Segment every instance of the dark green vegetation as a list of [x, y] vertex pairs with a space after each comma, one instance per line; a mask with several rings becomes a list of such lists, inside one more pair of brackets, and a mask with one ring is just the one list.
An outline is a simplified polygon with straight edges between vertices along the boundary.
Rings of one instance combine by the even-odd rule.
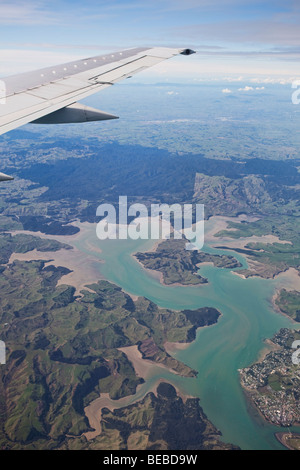
[[250, 167], [246, 167], [244, 163], [229, 162], [227, 166], [232, 167], [232, 174], [225, 175], [212, 175], [205, 172], [197, 172], [195, 180], [195, 189], [194, 198], [204, 203], [208, 211], [208, 215], [226, 215], [230, 216], [242, 213], [266, 217], [270, 216], [274, 223], [274, 213], [283, 216], [287, 216], [299, 217], [299, 208], [298, 204], [300, 192], [299, 183], [300, 179], [300, 175], [297, 171], [298, 162], [291, 163], [275, 162], [282, 164], [278, 166], [272, 162], [274, 166], [273, 170], [266, 165], [264, 160], [259, 160], [256, 162], [257, 168]]
[[[275, 235], [289, 244], [249, 244], [246, 248], [246, 254], [264, 267], [258, 274], [271, 277], [291, 267], [298, 269], [300, 248], [298, 236], [300, 231], [299, 216], [300, 183], [299, 160], [272, 161], [258, 158], [241, 160], [227, 158], [222, 160], [205, 158], [203, 154], [188, 154], [170, 153], [165, 150], [118, 144], [100, 144], [95, 137], [88, 142], [80, 138], [74, 143], [73, 139], [60, 138], [44, 142], [37, 141], [34, 145], [36, 154], [28, 150], [24, 164], [24, 148], [20, 149], [16, 140], [14, 156], [10, 161], [9, 173], [14, 168], [17, 175], [25, 179], [13, 181], [0, 189], [0, 228], [7, 230], [10, 220], [13, 228], [24, 228], [28, 230], [40, 230], [46, 233], [71, 234], [79, 230], [71, 224], [76, 218], [82, 221], [97, 222], [96, 209], [103, 202], [118, 205], [118, 196], [127, 194], [129, 203], [142, 202], [148, 206], [152, 203], [201, 203], [205, 205], [205, 216], [220, 215], [234, 216], [242, 212], [256, 217], [260, 220], [238, 224], [231, 223], [229, 227], [237, 230], [220, 232], [220, 234], [235, 238], [256, 235]], [[43, 163], [37, 163], [38, 157]], [[192, 282], [197, 281], [194, 275]]]
[[272, 339], [273, 347], [273, 351], [267, 354], [263, 360], [241, 371], [241, 380], [242, 384], [256, 406], [267, 420], [277, 425], [284, 426], [289, 426], [300, 423], [300, 414], [299, 405], [300, 369], [299, 364], [293, 363], [293, 355], [297, 350], [292, 346], [294, 342], [300, 340], [300, 332], [286, 329], [281, 329]]
[[[102, 410], [102, 433], [87, 447], [91, 449], [124, 449], [138, 450], [142, 449], [153, 450], [164, 450], [168, 449], [179, 450], [191, 450], [195, 449], [208, 450], [230, 450], [238, 448], [224, 443], [219, 440], [220, 434], [216, 428], [210, 423], [199, 404], [199, 400], [190, 398], [183, 402], [172, 385], [162, 382], [157, 389], [157, 397], [152, 393], [147, 394], [144, 399], [133, 405], [111, 412], [107, 409]], [[77, 440], [68, 442], [68, 449], [87, 448], [85, 443]]]
[[79, 232], [79, 228], [71, 225], [66, 225], [56, 220], [52, 220], [46, 217], [42, 216], [29, 216], [19, 216], [19, 220], [22, 224], [24, 230], [37, 231], [47, 234], [52, 235], [50, 234], [61, 235], [72, 235]]
[[181, 239], [170, 239], [159, 244], [154, 252], [144, 253], [135, 253], [136, 258], [148, 269], [159, 271], [163, 274], [163, 282], [168, 285], [178, 283], [185, 285], [194, 285], [206, 283], [208, 281], [197, 273], [201, 263], [212, 263], [217, 267], [222, 267], [231, 269], [242, 266], [237, 260], [231, 256], [221, 255], [213, 255], [198, 251], [185, 249], [186, 240]]
[[95, 214], [97, 206], [103, 202], [118, 204], [119, 195], [128, 195], [128, 203], [140, 201], [148, 204], [156, 202], [176, 203], [197, 202], [205, 204], [206, 217], [213, 215], [227, 215], [232, 216], [242, 212], [264, 216], [276, 213], [297, 216], [299, 211], [298, 204], [300, 175], [297, 169], [299, 161], [272, 161], [257, 159], [242, 161], [227, 159], [207, 159], [201, 151], [197, 154], [188, 153], [184, 154], [170, 153], [165, 150], [143, 147], [136, 145], [100, 144], [97, 139], [86, 140], [78, 138], [75, 145], [73, 139], [61, 138], [44, 142], [37, 141], [33, 146], [36, 151], [28, 150], [24, 159], [24, 142], [20, 149], [16, 143], [11, 144], [16, 147], [14, 155], [3, 169], [18, 176], [23, 179], [11, 182], [5, 189], [0, 188], [0, 210], [3, 215], [16, 215], [24, 217], [20, 222], [28, 228], [37, 226], [45, 228], [45, 216], [49, 217], [48, 224], [53, 233], [57, 224], [69, 223], [76, 218], [92, 222], [96, 220]]
[[[0, 369], [1, 379], [0, 447], [9, 449], [32, 448], [59, 448], [67, 443], [69, 436], [79, 436], [89, 428], [83, 408], [102, 392], [108, 392], [113, 400], [133, 394], [140, 381], [127, 357], [117, 348], [138, 344], [144, 356], [161, 363], [184, 375], [193, 376], [195, 371], [168, 355], [163, 347], [166, 341], [192, 341], [199, 326], [212, 324], [218, 320], [219, 312], [211, 308], [178, 312], [159, 308], [147, 299], [141, 297], [135, 302], [118, 287], [104, 280], [88, 286], [88, 290], [84, 290], [81, 297], [76, 296], [74, 288], [64, 284], [57, 286], [57, 281], [70, 271], [63, 267], [46, 266], [43, 261], [16, 262], [3, 267], [0, 280], [0, 326], [1, 340], [5, 341], [7, 349], [7, 364]], [[3, 239], [9, 245], [11, 239], [4, 234]], [[38, 245], [39, 239], [33, 241]]]
[[219, 232], [216, 236], [223, 237], [223, 236], [237, 239], [242, 237], [261, 236], [267, 234], [276, 236], [281, 240], [287, 240], [294, 244], [298, 241], [300, 226], [298, 212], [287, 214], [280, 216], [280, 220], [269, 215], [254, 221], [250, 222], [236, 223], [232, 221], [228, 222], [228, 229], [235, 229], [233, 230], [224, 230]]
[[296, 291], [287, 291], [286, 289], [282, 289], [277, 297], [275, 301], [277, 305], [282, 312], [290, 317], [297, 322], [300, 322], [300, 292]]
[[48, 240], [21, 233], [13, 236], [8, 233], [0, 233], [0, 264], [8, 263], [10, 257], [12, 253], [25, 253], [31, 251], [35, 249], [38, 251], [43, 252], [56, 251], [63, 248], [66, 249], [72, 249], [69, 245], [58, 242], [54, 240]]
[[259, 220], [251, 222], [245, 222], [241, 224], [229, 222], [228, 228], [233, 230], [222, 230], [215, 236], [232, 238], [234, 239], [242, 237], [250, 237], [254, 235], [260, 236], [269, 234], [278, 237], [284, 243], [249, 243], [245, 245], [245, 249], [235, 249], [235, 251], [245, 254], [253, 261], [260, 264], [248, 270], [241, 270], [240, 272], [247, 276], [253, 274], [257, 273], [263, 277], [272, 277], [280, 272], [285, 271], [291, 267], [297, 269], [300, 274], [300, 244], [299, 240], [300, 224], [300, 217], [294, 216], [282, 216], [274, 221], [274, 217], [268, 216]]
[[[275, 235], [291, 244], [246, 246], [248, 259], [258, 260], [263, 267], [259, 274], [271, 276], [291, 266], [299, 269], [299, 135], [296, 114], [300, 109], [290, 104], [290, 89], [280, 87], [275, 98], [270, 90], [250, 96], [233, 93], [222, 97], [221, 87], [195, 87], [177, 87], [178, 96], [167, 96], [167, 86], [156, 86], [147, 106], [145, 88], [135, 89], [131, 96], [132, 109], [122, 113], [128, 118], [115, 123], [104, 123], [100, 126], [28, 127], [2, 136], [0, 144], [2, 171], [15, 175], [16, 180], [0, 187], [0, 229], [4, 231], [25, 229], [53, 234], [73, 234], [77, 229], [71, 225], [74, 220], [96, 222], [96, 207], [104, 202], [117, 204], [119, 195], [128, 195], [128, 202], [159, 203], [204, 203], [206, 218], [215, 215], [235, 216], [242, 212], [260, 218], [255, 222], [238, 224], [238, 232], [229, 231], [228, 236]], [[82, 409], [104, 390], [117, 398], [133, 393], [140, 382], [127, 359], [117, 348], [137, 343], [145, 358], [159, 361], [181, 373], [192, 374], [191, 370], [165, 353], [164, 341], [192, 341], [196, 327], [217, 320], [219, 313], [209, 308], [197, 312], [173, 312], [159, 309], [145, 298], [134, 302], [117, 288], [106, 283], [96, 283], [79, 298], [70, 286], [56, 285], [56, 281], [68, 271], [63, 268], [46, 267], [42, 262], [16, 263], [9, 269], [3, 265], [1, 279], [1, 337], [8, 345], [8, 364], [0, 373], [1, 446], [11, 448], [98, 448], [136, 448], [177, 446], [178, 438], [172, 431], [173, 426], [184, 443], [194, 445], [194, 433], [201, 445], [207, 445], [199, 410], [193, 400], [183, 404], [172, 392], [149, 395], [141, 402], [113, 413], [107, 412], [102, 435], [90, 442], [79, 436], [89, 428]], [[162, 244], [163, 258], [145, 256], [143, 262], [163, 272], [166, 282], [197, 283], [201, 278], [196, 274], [198, 262], [180, 248], [177, 255]], [[13, 244], [6, 234], [1, 240], [1, 258], [4, 263], [12, 251], [24, 250], [25, 242]], [[204, 259], [220, 266], [234, 262], [230, 257]], [[177, 424], [185, 423], [182, 430], [191, 430], [188, 440]], [[105, 109], [105, 94], [101, 95], [102, 102], [100, 108]], [[120, 95], [123, 99], [124, 87], [120, 87]], [[31, 240], [36, 246], [42, 242]], [[276, 380], [269, 380], [275, 387]]]
[[[114, 203], [117, 209], [119, 195], [128, 195], [128, 203], [141, 202], [148, 206], [152, 203], [201, 203], [205, 205], [205, 216], [220, 215], [234, 216], [242, 212], [260, 220], [228, 225], [236, 231], [221, 231], [220, 235], [236, 238], [257, 235], [275, 235], [288, 244], [248, 244], [244, 252], [255, 262], [260, 265], [260, 269], [241, 272], [246, 275], [255, 274], [270, 278], [290, 267], [299, 268], [300, 247], [298, 235], [300, 231], [299, 217], [300, 181], [299, 160], [272, 161], [257, 158], [241, 160], [227, 158], [222, 160], [205, 158], [203, 154], [188, 154], [170, 153], [165, 150], [135, 146], [112, 144], [100, 145], [96, 137], [88, 142], [79, 138], [75, 145], [71, 139], [60, 138], [46, 142], [36, 142], [35, 151], [38, 156], [43, 155], [42, 163], [36, 163], [37, 157], [28, 151], [24, 169], [24, 149], [20, 150], [17, 145], [11, 164], [17, 174], [27, 179], [14, 181], [0, 188], [0, 228], [7, 229], [10, 220], [13, 227], [40, 230], [46, 233], [71, 234], [79, 230], [71, 224], [76, 219], [82, 221], [97, 222], [96, 209], [100, 203]], [[169, 279], [165, 278], [165, 282], [201, 283], [201, 277], [193, 275], [194, 271], [189, 271], [190, 280], [182, 278], [177, 264]], [[77, 149], [83, 148], [81, 156]]]
[[[17, 161], [23, 145], [29, 143], [31, 161], [35, 158], [43, 162], [48, 158], [65, 159], [71, 151], [75, 157], [81, 157], [82, 150], [89, 156], [89, 142], [117, 142], [122, 145], [135, 144], [139, 146], [165, 149], [186, 154], [190, 152], [196, 154], [200, 152], [213, 159], [243, 159], [262, 158], [272, 160], [280, 160], [299, 159], [299, 107], [291, 103], [291, 85], [267, 84], [263, 90], [239, 91], [240, 87], [247, 85], [256, 86], [248, 80], [235, 82], [208, 80], [198, 82], [192, 75], [187, 83], [169, 83], [143, 84], [134, 79], [121, 83], [87, 99], [86, 104], [101, 109], [107, 110], [120, 116], [119, 120], [94, 124], [47, 127], [43, 129], [39, 126], [27, 126], [17, 130], [13, 133], [2, 136], [0, 143], [4, 162]], [[59, 138], [63, 139], [67, 135], [70, 141], [65, 148], [60, 148], [56, 145]], [[221, 90], [228, 87], [233, 91], [229, 94], [223, 94]], [[51, 138], [54, 147], [49, 150], [47, 144]], [[76, 145], [81, 139], [80, 148]], [[7, 151], [7, 142], [11, 151]]]
[[[37, 183], [42, 187], [49, 187], [39, 196], [39, 201], [51, 201], [71, 198], [75, 201], [94, 201], [99, 203], [105, 198], [106, 202], [117, 201], [119, 195], [125, 194], [129, 197], [156, 200], [169, 203], [191, 201], [193, 194], [205, 204], [210, 213], [231, 214], [245, 210], [257, 210], [261, 213], [264, 206], [268, 210], [274, 209], [274, 203], [284, 200], [293, 208], [297, 191], [292, 187], [300, 183], [300, 176], [296, 167], [299, 162], [272, 162], [256, 159], [244, 163], [222, 160], [210, 160], [201, 155], [173, 155], [158, 149], [127, 146], [107, 145], [100, 148], [91, 144], [89, 150], [93, 156], [84, 158], [62, 160], [50, 163], [32, 165], [28, 170], [24, 169], [18, 171], [19, 175]], [[95, 210], [92, 214], [82, 213], [81, 217], [95, 217]], [[213, 209], [211, 203], [212, 196], [217, 207]], [[231, 184], [235, 185], [235, 189], [230, 192]]]

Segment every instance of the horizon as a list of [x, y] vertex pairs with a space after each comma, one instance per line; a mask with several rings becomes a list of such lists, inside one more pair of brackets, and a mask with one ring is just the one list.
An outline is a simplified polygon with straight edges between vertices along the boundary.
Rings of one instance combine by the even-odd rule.
[[172, 77], [180, 79], [203, 79], [209, 74], [215, 76], [244, 75], [248, 76], [281, 77], [289, 79], [299, 77], [300, 35], [298, 27], [300, 15], [300, 8], [294, 0], [259, 2], [255, 0], [250, 3], [244, 0], [189, 0], [183, 4], [175, 0], [154, 1], [150, 3], [125, 0], [116, 0], [112, 2], [89, 0], [82, 5], [80, 1], [59, 0], [49, 3], [42, 0], [32, 0], [28, 2], [18, 0], [12, 3], [5, 1], [0, 2], [1, 45], [0, 56], [0, 76], [6, 76], [95, 55], [139, 46], [190, 47], [198, 52], [182, 65], [181, 57], [156, 66], [135, 79], [137, 83], [158, 77], [168, 80]]

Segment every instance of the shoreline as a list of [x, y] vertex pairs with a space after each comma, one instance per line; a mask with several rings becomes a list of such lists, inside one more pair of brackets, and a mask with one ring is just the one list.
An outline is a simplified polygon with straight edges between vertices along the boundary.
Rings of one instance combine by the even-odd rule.
[[176, 390], [177, 395], [185, 402], [189, 398], [197, 398], [183, 392], [176, 386], [166, 379], [161, 377], [157, 379], [153, 385], [145, 391], [143, 395], [135, 400], [134, 397], [137, 396], [139, 389], [146, 384], [145, 383], [150, 376], [154, 368], [161, 368], [167, 370], [172, 373], [179, 375], [176, 371], [162, 364], [151, 361], [143, 358], [141, 353], [139, 350], [137, 345], [119, 348], [117, 349], [125, 354], [135, 370], [136, 377], [141, 377], [144, 381], [144, 383], [137, 386], [135, 394], [123, 397], [117, 400], [110, 399], [109, 393], [101, 393], [99, 397], [92, 401], [88, 406], [84, 408], [84, 413], [88, 420], [90, 427], [94, 429], [94, 431], [88, 431], [82, 434], [88, 441], [100, 435], [102, 431], [101, 422], [103, 409], [107, 408], [112, 412], [116, 409], [123, 408], [127, 406], [133, 405], [144, 399], [150, 392], [157, 396], [157, 387], [162, 382], [170, 383]]
[[277, 304], [276, 305], [276, 300], [279, 295], [282, 288], [276, 288], [274, 294], [271, 299], [272, 308], [279, 314], [283, 315], [284, 316], [290, 320], [290, 321], [296, 325], [300, 323], [297, 322], [290, 316], [281, 310]]
[[[84, 409], [85, 416], [87, 417], [90, 427], [94, 429], [94, 431], [87, 431], [81, 434], [85, 436], [87, 440], [91, 440], [97, 437], [101, 434], [102, 430], [101, 424], [102, 416], [102, 410], [105, 408], [109, 409], [112, 412], [117, 409], [121, 409], [138, 403], [144, 399], [148, 394], [153, 393], [157, 398], [157, 389], [160, 383], [162, 382], [171, 384], [175, 389], [178, 396], [179, 396], [185, 401], [189, 398], [198, 398], [191, 396], [187, 395], [183, 395], [180, 391], [176, 386], [166, 379], [162, 378], [158, 378], [152, 386], [139, 398], [131, 402], [130, 400], [135, 397], [136, 393], [116, 400], [110, 399], [109, 393], [103, 393], [86, 407]], [[137, 386], [141, 388], [141, 385]]]
[[277, 286], [271, 299], [270, 300], [273, 310], [289, 319], [295, 326], [300, 324], [286, 313], [282, 311], [278, 305], [276, 304], [276, 300], [280, 294], [281, 290], [285, 289], [287, 291], [300, 291], [300, 277], [297, 270], [294, 268], [290, 268], [274, 277], [278, 279], [280, 277], [279, 281], [281, 281], [281, 285]]
[[275, 433], [275, 436], [280, 443], [285, 447], [290, 450], [299, 450], [297, 449], [296, 449], [287, 443], [288, 438], [294, 438], [299, 439], [299, 445], [300, 443], [300, 433], [295, 432], [291, 432], [285, 431], [287, 432], [281, 432]]
[[[182, 351], [189, 348], [192, 343], [180, 342], [168, 342], [168, 341], [164, 343], [164, 347], [166, 352], [171, 355], [174, 354], [179, 351]], [[201, 327], [199, 328], [203, 328], [205, 327]], [[209, 325], [212, 326], [214, 325]]]
[[[109, 394], [101, 394], [101, 396], [95, 400], [90, 403], [85, 409], [85, 414], [87, 408], [87, 413], [86, 415], [88, 419], [90, 417], [92, 421], [89, 420], [91, 426], [96, 430], [94, 431], [89, 431], [83, 435], [93, 436], [95, 437], [101, 433], [101, 422], [102, 408], [112, 406], [114, 410], [116, 408], [115, 404], [119, 409], [123, 406], [127, 406], [126, 404], [124, 405], [118, 406], [120, 404], [119, 400], [115, 400], [115, 402], [109, 398]], [[46, 262], [50, 264], [55, 255], [63, 251], [67, 252], [65, 253], [66, 257], [70, 256], [70, 253], [75, 253], [75, 259], [80, 252], [84, 258], [84, 262], [87, 266], [85, 267], [92, 277], [94, 275], [91, 271], [91, 264], [95, 262], [102, 263], [103, 261], [98, 258], [91, 256], [85, 254], [78, 249], [73, 246], [71, 241], [69, 241], [70, 245], [72, 246], [72, 250], [59, 250], [56, 252], [38, 252], [35, 250], [25, 253], [26, 254], [13, 253], [9, 261], [10, 263], [14, 256], [17, 258], [22, 255], [30, 257], [33, 256], [41, 257], [41, 259], [45, 258], [48, 254], [52, 259]], [[18, 231], [18, 233], [26, 233], [43, 238], [49, 238], [67, 243], [71, 238], [73, 242], [76, 238], [76, 240], [90, 231], [90, 224], [86, 227], [84, 222], [81, 227], [79, 232], [75, 234], [70, 236], [66, 235], [46, 235], [41, 233], [40, 236], [37, 232], [23, 231]], [[141, 366], [145, 366], [145, 361], [149, 362], [148, 367], [143, 367], [144, 373], [148, 373], [150, 375], [153, 367], [163, 367], [169, 370], [173, 373], [177, 373], [176, 372], [161, 364], [153, 362], [149, 360], [141, 359], [144, 363], [140, 363], [138, 367]], [[191, 343], [165, 343], [166, 347], [170, 348], [169, 351], [177, 352], [175, 351], [188, 348]], [[279, 273], [276, 278], [280, 276], [285, 276], [282, 282], [289, 282], [289, 277], [295, 276], [296, 270], [290, 271], [294, 268], [290, 268], [285, 272]], [[135, 257], [135, 258], [145, 271], [153, 271], [153, 275], [155, 276], [163, 277], [163, 274], [158, 271], [146, 269], [139, 260]], [[96, 282], [94, 277], [92, 282], [87, 282], [86, 278], [83, 274], [81, 265], [77, 265], [75, 269], [77, 273], [79, 271], [84, 279], [85, 284]], [[145, 396], [152, 391], [157, 388], [156, 382], [146, 393], [145, 391]], [[64, 282], [59, 281], [62, 285], [67, 283], [66, 279], [73, 273], [66, 274], [68, 275], [63, 276]], [[258, 409], [253, 402], [254, 409], [261, 413], [262, 419], [269, 422], [264, 416]], [[181, 286], [186, 287], [186, 285], [178, 284], [173, 284], [167, 285], [162, 282], [166, 287], [170, 287], [178, 285]], [[124, 403], [131, 399], [136, 395], [132, 395], [124, 398]], [[157, 247], [163, 240], [161, 241], [157, 241], [150, 251], [154, 251], [155, 245]], [[144, 398], [139, 398], [134, 402], [129, 404], [133, 404]], [[91, 424], [97, 422], [97, 429]], [[63, 264], [58, 264], [68, 267], [64, 262], [60, 262]], [[271, 351], [263, 352], [262, 350], [260, 354], [265, 354]], [[98, 270], [97, 276], [99, 280], [100, 274]], [[143, 384], [139, 384], [136, 390], [139, 390], [139, 387]], [[163, 381], [167, 382], [169, 380], [157, 379]], [[237, 275], [239, 274], [234, 271], [230, 271]], [[286, 316], [283, 312], [280, 311], [280, 314]], [[137, 346], [132, 346], [132, 348], [137, 348]], [[94, 434], [100, 430], [99, 434]], [[109, 405], [110, 406], [105, 406], [105, 403]], [[200, 284], [196, 284], [195, 287], [196, 287]], [[133, 349], [133, 356], [135, 353]], [[124, 347], [119, 350], [125, 349]], [[299, 277], [297, 273], [298, 279], [299, 281]], [[119, 399], [123, 401], [123, 398]], [[100, 414], [100, 420], [98, 419]], [[90, 437], [91, 440], [94, 437]], [[127, 353], [124, 351], [125, 355]], [[133, 364], [133, 365], [135, 369], [135, 365]]]
[[7, 264], [11, 264], [15, 261], [33, 261], [40, 260], [45, 262], [45, 266], [49, 266], [52, 265], [56, 267], [61, 266], [65, 267], [71, 271], [71, 272], [64, 275], [57, 281], [57, 286], [64, 285], [69, 285], [75, 288], [76, 296], [82, 296], [81, 290], [88, 290], [87, 285], [95, 283], [104, 278], [100, 273], [98, 267], [103, 261], [92, 256], [88, 256], [81, 252], [74, 246], [71, 250], [61, 249], [57, 251], [53, 251], [45, 252], [34, 250], [23, 253], [14, 253], [11, 255]]
[[[249, 412], [253, 417], [253, 419], [259, 419], [263, 421], [261, 422], [267, 423], [267, 424], [278, 428], [278, 431], [278, 432], [273, 431], [273, 434], [278, 441], [285, 447], [288, 448], [283, 442], [278, 439], [277, 435], [280, 434], [282, 435], [289, 434], [288, 427], [284, 428], [284, 427], [274, 423], [265, 417], [265, 416], [262, 412], [256, 405], [253, 398], [253, 391], [246, 388], [246, 387], [242, 386], [242, 389]], [[288, 430], [286, 431], [279, 431], [279, 430], [283, 428]], [[295, 427], [298, 424], [294, 424]]]
[[126, 355], [129, 362], [131, 362], [137, 376], [142, 378], [146, 381], [151, 375], [153, 368], [158, 367], [168, 371], [176, 375], [181, 375], [177, 371], [161, 363], [152, 361], [149, 359], [144, 359], [141, 352], [139, 350], [137, 344], [132, 346], [128, 346], [117, 349]]
[[266, 339], [264, 340], [265, 346], [260, 352], [256, 361], [255, 360], [255, 364], [262, 362], [266, 357], [271, 352], [280, 350], [280, 346], [272, 342], [271, 339]]
[[[253, 389], [248, 387], [242, 383], [241, 376], [243, 369], [239, 369], [239, 379], [240, 385], [242, 390], [247, 404], [253, 415], [259, 416], [262, 421], [279, 429], [285, 429], [288, 431], [279, 431], [278, 433], [274, 432], [274, 435], [277, 439], [277, 434], [281, 435], [294, 434], [298, 434], [289, 432], [288, 430], [290, 426], [285, 426], [275, 423], [265, 415], [258, 405], [255, 402], [255, 397], [260, 395], [258, 389]], [[269, 338], [263, 341], [267, 345], [261, 351], [257, 359], [251, 364], [246, 367], [250, 367], [254, 364], [258, 364], [262, 362], [269, 353], [280, 350], [280, 346], [272, 342]], [[299, 427], [300, 423], [296, 422], [292, 426]], [[278, 439], [286, 448], [287, 446], [282, 441]], [[299, 436], [300, 439], [300, 433]]]
[[[169, 284], [165, 283], [163, 273], [157, 270], [147, 268], [143, 265], [141, 261], [138, 260], [136, 256], [137, 251], [136, 253], [132, 253], [131, 255], [135, 260], [142, 268], [144, 270], [149, 274], [149, 276], [159, 281], [162, 286], [167, 287], [198, 287], [202, 285], [206, 285], [208, 283], [203, 283], [199, 282], [198, 284], [183, 284], [178, 282]], [[150, 250], [146, 252], [148, 253], [153, 251], [155, 250]], [[164, 240], [160, 241], [163, 242]], [[158, 246], [159, 242], [157, 245]]]
[[237, 229], [233, 228], [228, 228], [228, 222], [240, 223], [245, 221], [248, 222], [259, 220], [259, 218], [250, 216], [246, 214], [241, 214], [237, 216], [231, 216], [211, 215], [208, 219], [204, 221], [204, 226], [210, 225], [212, 222], [212, 227], [209, 227], [205, 232], [205, 240], [212, 241], [219, 238], [214, 236], [222, 230], [226, 230], [234, 232]]
[[[23, 230], [9, 231], [13, 235], [19, 233], [23, 233], [47, 239], [53, 239], [60, 242], [69, 244], [72, 250], [59, 250], [55, 252], [38, 252], [34, 250], [24, 254], [12, 253], [9, 263], [16, 259], [25, 260], [32, 260], [49, 258], [55, 266], [63, 265], [73, 272], [64, 276], [58, 281], [58, 285], [68, 283], [76, 288], [76, 294], [81, 295], [80, 290], [86, 288], [86, 284], [93, 283], [105, 278], [101, 273], [99, 267], [99, 263], [104, 263], [105, 261], [96, 256], [88, 255], [82, 252], [75, 246], [74, 242], [89, 233], [95, 224], [88, 222], [80, 222], [77, 220], [71, 224], [79, 228], [79, 232], [73, 235], [50, 235], [40, 232], [36, 232]], [[274, 311], [294, 321], [280, 310], [275, 304], [274, 299], [281, 287], [290, 290], [297, 290], [300, 278], [298, 271], [294, 268], [290, 268], [275, 275], [272, 279], [279, 281], [280, 285], [276, 287], [276, 291], [270, 301]], [[215, 243], [209, 243], [210, 246], [218, 245], [223, 242], [223, 239], [217, 242], [218, 237], [213, 236], [222, 229], [226, 228], [229, 221], [235, 221], [252, 220], [251, 217], [241, 215], [237, 217], [215, 216], [210, 217], [207, 222], [211, 224], [206, 235], [209, 241], [213, 241]], [[176, 283], [166, 284], [163, 279], [163, 273], [156, 270], [146, 268], [135, 256], [137, 252], [130, 254], [144, 271], [145, 270], [151, 278], [159, 281], [159, 283], [165, 287], [200, 287], [208, 283], [188, 284]], [[261, 277], [259, 273], [248, 276], [246, 276], [238, 271], [230, 270], [234, 275], [244, 279], [255, 277]], [[260, 241], [268, 239], [269, 241], [285, 243], [272, 235], [257, 237]], [[154, 252], [165, 239], [158, 239], [149, 250], [145, 250], [145, 252]], [[244, 246], [252, 237], [238, 241]], [[101, 249], [93, 246], [89, 247], [101, 254]], [[138, 296], [125, 291], [135, 301]], [[229, 241], [237, 245], [237, 239], [230, 239]], [[200, 262], [199, 269], [206, 264]], [[233, 246], [228, 248], [234, 251]], [[248, 263], [247, 253], [245, 257]], [[51, 263], [48, 260], [46, 264]]]

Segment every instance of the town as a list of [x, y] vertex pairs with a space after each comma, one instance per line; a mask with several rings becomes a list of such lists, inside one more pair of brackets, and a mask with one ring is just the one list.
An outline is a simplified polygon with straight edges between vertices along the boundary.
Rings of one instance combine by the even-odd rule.
[[254, 364], [247, 368], [240, 370], [241, 383], [247, 394], [266, 420], [276, 425], [287, 427], [300, 424], [300, 409], [299, 402], [300, 394], [299, 390], [300, 382], [300, 366], [293, 363], [292, 358], [294, 350], [293, 345], [294, 341], [300, 338], [300, 333], [296, 331], [285, 329], [281, 329], [272, 339], [273, 350], [260, 362]]

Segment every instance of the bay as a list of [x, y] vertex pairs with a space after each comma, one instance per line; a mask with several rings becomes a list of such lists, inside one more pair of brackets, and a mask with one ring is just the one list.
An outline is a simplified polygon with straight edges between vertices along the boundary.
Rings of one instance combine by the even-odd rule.
[[[206, 265], [200, 269], [200, 273], [209, 280], [208, 284], [196, 286], [164, 286], [157, 278], [142, 267], [132, 255], [138, 251], [148, 251], [153, 247], [154, 241], [148, 240], [101, 240], [97, 239], [95, 230], [89, 230], [75, 240], [74, 245], [81, 251], [105, 261], [99, 268], [104, 278], [120, 286], [125, 291], [136, 296], [144, 296], [162, 307], [176, 310], [191, 309], [208, 306], [217, 308], [222, 315], [217, 324], [209, 327], [198, 330], [196, 340], [185, 349], [175, 351], [174, 356], [199, 372], [196, 378], [184, 378], [159, 368], [154, 368], [152, 375], [141, 388], [136, 396], [128, 398], [128, 404], [143, 397], [156, 381], [162, 379], [168, 380], [184, 393], [200, 398], [200, 403], [210, 421], [221, 431], [223, 440], [239, 446], [243, 449], [258, 450], [284, 449], [273, 434], [287, 429], [271, 425], [262, 419], [246, 399], [239, 381], [239, 369], [248, 366], [258, 359], [260, 353], [265, 346], [264, 341], [270, 338], [281, 328], [295, 328], [295, 324], [286, 317], [273, 310], [271, 300], [279, 281], [271, 279], [251, 278], [244, 279], [227, 269]], [[232, 254], [247, 268], [247, 263], [244, 257], [237, 253], [219, 249], [206, 245], [203, 250], [210, 253], [225, 254]], [[291, 428], [298, 432], [300, 428]]]

